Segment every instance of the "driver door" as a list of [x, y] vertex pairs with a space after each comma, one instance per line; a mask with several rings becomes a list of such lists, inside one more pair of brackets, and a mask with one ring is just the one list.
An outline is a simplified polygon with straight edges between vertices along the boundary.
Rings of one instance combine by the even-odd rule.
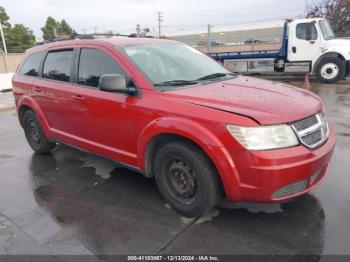
[[293, 23], [293, 21], [290, 25], [290, 29], [288, 48], [288, 61], [312, 61], [320, 54], [321, 34], [318, 30], [314, 21], [310, 21], [312, 22]]
[[103, 91], [98, 88], [99, 80], [100, 76], [104, 74], [121, 74], [125, 76], [128, 85], [133, 85], [133, 83], [110, 51], [98, 46], [89, 46], [89, 48], [82, 47], [79, 53], [79, 60], [77, 70], [77, 82], [75, 85], [75, 91], [80, 97], [80, 107], [83, 108], [85, 113], [80, 115], [76, 120], [74, 124], [79, 133], [80, 146], [83, 148], [109, 158], [116, 159], [124, 163], [134, 165], [136, 164], [136, 155], [135, 116], [137, 114], [135, 105], [140, 98], [119, 93], [114, 93]]

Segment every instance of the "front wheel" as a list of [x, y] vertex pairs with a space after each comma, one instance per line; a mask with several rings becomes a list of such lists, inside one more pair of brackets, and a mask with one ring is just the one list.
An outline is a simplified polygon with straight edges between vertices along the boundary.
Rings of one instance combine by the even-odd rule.
[[221, 196], [221, 185], [220, 180], [215, 168], [208, 157], [198, 148], [190, 143], [181, 141], [167, 143], [157, 152], [154, 161], [154, 167], [155, 179], [160, 192], [164, 199], [178, 212], [188, 217], [197, 217], [202, 215], [214, 208]]
[[346, 64], [341, 60], [337, 58], [329, 57], [323, 59], [322, 60], [319, 64], [316, 69], [316, 75], [319, 81], [323, 83], [334, 83], [344, 78], [346, 73]]

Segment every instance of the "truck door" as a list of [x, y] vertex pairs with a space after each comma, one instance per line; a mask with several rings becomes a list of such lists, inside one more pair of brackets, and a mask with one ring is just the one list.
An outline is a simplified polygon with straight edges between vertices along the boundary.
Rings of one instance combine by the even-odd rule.
[[319, 32], [316, 26], [317, 25], [315, 21], [299, 22], [293, 21], [295, 22], [291, 22], [289, 30], [288, 56], [288, 61], [310, 61], [314, 60], [318, 56], [320, 52], [321, 38], [321, 32]]

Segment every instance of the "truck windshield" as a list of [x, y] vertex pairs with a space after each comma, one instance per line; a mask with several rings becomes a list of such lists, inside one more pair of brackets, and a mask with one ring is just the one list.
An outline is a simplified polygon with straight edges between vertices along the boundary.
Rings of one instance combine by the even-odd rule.
[[327, 20], [320, 20], [320, 22], [319, 22], [322, 32], [323, 36], [325, 40], [330, 40], [335, 39], [335, 36], [333, 30], [331, 26]]
[[166, 90], [174, 88], [176, 86], [192, 85], [197, 84], [202, 81], [218, 81], [224, 78], [232, 78], [233, 76], [230, 72], [221, 65], [206, 55], [195, 49], [184, 44], [180, 43], [164, 42], [165, 43], [140, 45], [130, 45], [122, 48], [123, 52], [135, 63], [139, 70], [143, 72], [158, 90]]

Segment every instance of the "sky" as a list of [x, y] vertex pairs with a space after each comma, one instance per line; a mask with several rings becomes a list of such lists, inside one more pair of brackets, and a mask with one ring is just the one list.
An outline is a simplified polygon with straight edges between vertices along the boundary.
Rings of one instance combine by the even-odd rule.
[[162, 35], [187, 34], [194, 30], [202, 29], [206, 32], [208, 23], [213, 25], [213, 31], [221, 26], [251, 23], [297, 17], [305, 14], [305, 0], [207, 0], [103, 0], [0, 0], [0, 6], [3, 6], [10, 17], [10, 24], [21, 23], [33, 30], [36, 36], [40, 37], [42, 33], [40, 28], [44, 25], [47, 17], [51, 16], [59, 20], [64, 19], [78, 32], [105, 32], [109, 30], [126, 34], [135, 32], [136, 24], [140, 24], [142, 28], [147, 27], [157, 32], [158, 28], [157, 21], [157, 12], [161, 11], [163, 16], [162, 29]]

